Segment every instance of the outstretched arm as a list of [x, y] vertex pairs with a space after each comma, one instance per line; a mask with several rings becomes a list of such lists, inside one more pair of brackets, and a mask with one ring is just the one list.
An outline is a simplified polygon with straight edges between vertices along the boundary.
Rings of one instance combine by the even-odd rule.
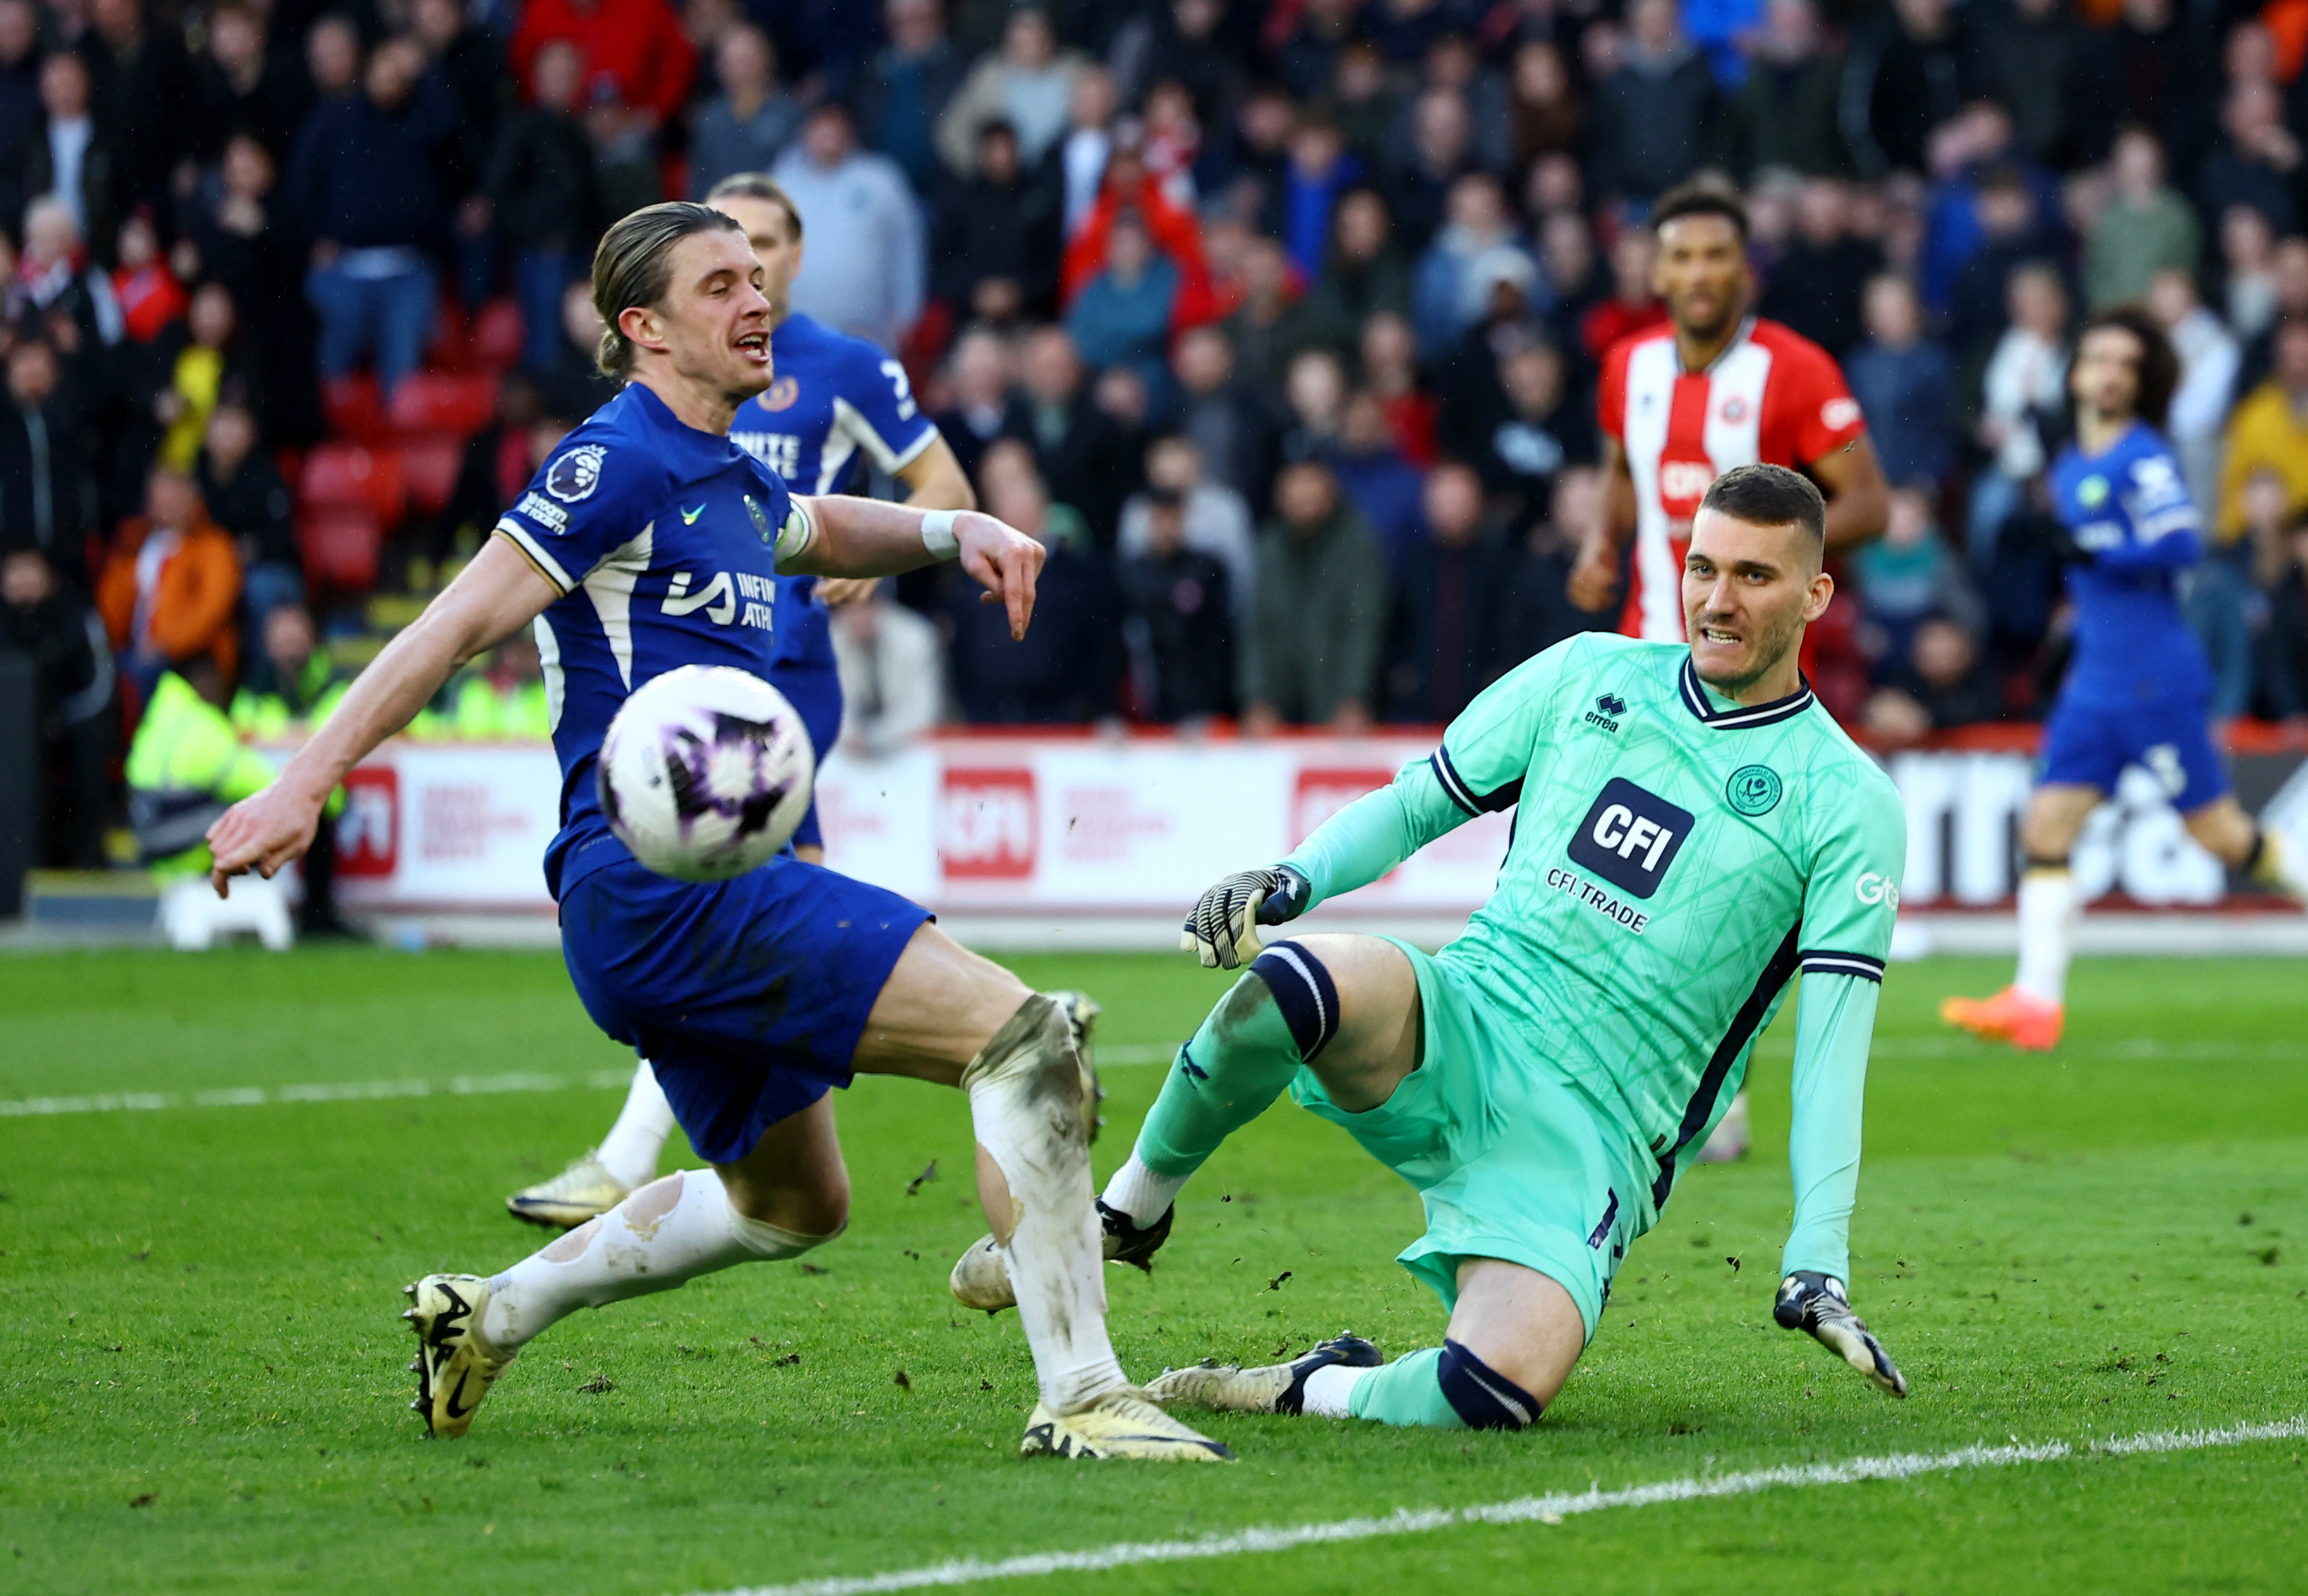
[[254, 868], [268, 878], [309, 848], [328, 797], [359, 760], [410, 720], [456, 669], [533, 620], [557, 595], [557, 590], [510, 539], [493, 536], [472, 561], [410, 625], [396, 635], [348, 689], [337, 709], [270, 786], [228, 809], [207, 835], [214, 860], [211, 880], [220, 897], [227, 894], [228, 878]]
[[848, 496], [796, 496], [794, 502], [810, 523], [807, 537], [796, 548], [781, 550], [777, 567], [782, 574], [843, 577], [873, 577], [899, 574], [943, 559], [958, 557], [964, 570], [987, 590], [983, 601], [1006, 605], [1013, 638], [1022, 640], [1030, 623], [1038, 577], [1046, 554], [1040, 542], [987, 514], [974, 511], [926, 511], [910, 505]]

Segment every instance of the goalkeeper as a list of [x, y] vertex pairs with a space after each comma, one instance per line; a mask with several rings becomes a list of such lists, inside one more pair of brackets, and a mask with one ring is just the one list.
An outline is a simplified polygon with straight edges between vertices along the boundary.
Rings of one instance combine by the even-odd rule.
[[[1421, 1192], [1428, 1229], [1399, 1258], [1451, 1310], [1445, 1343], [1383, 1364], [1369, 1342], [1345, 1336], [1268, 1368], [1204, 1366], [1167, 1374], [1150, 1389], [1157, 1401], [1445, 1428], [1520, 1428], [1539, 1418], [1593, 1334], [1615, 1272], [1740, 1088], [1754, 1042], [1802, 970], [1792, 1088], [1795, 1212], [1774, 1316], [1812, 1334], [1893, 1396], [1905, 1379], [1849, 1306], [1847, 1232], [1859, 1166], [1864, 1075], [1905, 853], [1902, 810], [1890, 782], [1817, 703], [1796, 663], [1804, 627], [1825, 610], [1834, 585], [1821, 569], [1823, 503], [1808, 479], [1776, 465], [1748, 465], [1717, 479], [1696, 517], [1683, 580], [1687, 646], [1587, 634], [1532, 658], [1487, 690], [1449, 728], [1436, 753], [1335, 815], [1278, 867], [1232, 876], [1203, 895], [1187, 928], [1205, 964], [1249, 968], [1180, 1053], [1129, 1159], [1098, 1202], [1108, 1257], [1143, 1265], [1168, 1232], [1176, 1195], [1222, 1142], [1282, 1093], [1335, 1123]], [[1418, 849], [1479, 814], [1520, 806], [1495, 893], [1458, 939], [1434, 957], [1391, 938], [1329, 934], [1261, 945], [1257, 931], [1379, 878]], [[1006, 1260], [988, 1238], [955, 1266], [955, 1295], [989, 1309], [1007, 1304]]]

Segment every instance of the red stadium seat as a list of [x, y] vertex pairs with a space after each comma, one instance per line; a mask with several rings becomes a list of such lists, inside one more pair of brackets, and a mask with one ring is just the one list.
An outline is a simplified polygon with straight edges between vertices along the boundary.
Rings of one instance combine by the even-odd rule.
[[508, 298], [489, 301], [474, 319], [472, 340], [473, 358], [480, 365], [493, 370], [504, 370], [520, 360], [523, 336], [522, 320], [516, 304]]
[[323, 380], [323, 411], [331, 432], [339, 436], [365, 443], [382, 439], [389, 430], [376, 384], [373, 376], [361, 375]]
[[462, 463], [463, 440], [452, 432], [423, 433], [405, 439], [400, 450], [410, 503], [418, 512], [428, 515], [438, 513], [453, 493]]
[[444, 301], [435, 318], [435, 330], [423, 362], [429, 368], [459, 371], [469, 368], [473, 363], [470, 318], [452, 302]]
[[407, 505], [408, 487], [400, 454], [394, 449], [372, 449], [359, 444], [329, 444], [315, 448], [306, 459], [300, 484], [300, 497], [308, 507], [361, 506], [383, 527], [397, 525]]
[[482, 429], [491, 420], [495, 406], [496, 379], [487, 372], [452, 373], [427, 370], [414, 373], [403, 379], [390, 401], [386, 417], [395, 431], [403, 434], [445, 432], [466, 436]]
[[361, 592], [375, 586], [383, 539], [383, 528], [371, 508], [357, 505], [332, 505], [313, 510], [299, 520], [297, 531], [306, 579], [314, 589], [332, 592]]

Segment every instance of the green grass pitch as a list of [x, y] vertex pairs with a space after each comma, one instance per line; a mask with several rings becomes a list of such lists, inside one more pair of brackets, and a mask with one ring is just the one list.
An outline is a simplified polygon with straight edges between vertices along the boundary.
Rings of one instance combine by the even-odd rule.
[[[1419, 1433], [1287, 1419], [1213, 1421], [1243, 1460], [1231, 1468], [1023, 1464], [1013, 1456], [1032, 1385], [1015, 1317], [958, 1311], [943, 1290], [951, 1257], [980, 1232], [961, 1099], [910, 1083], [867, 1082], [839, 1101], [857, 1191], [851, 1231], [802, 1267], [754, 1266], [569, 1321], [530, 1348], [461, 1444], [418, 1437], [398, 1287], [428, 1269], [497, 1269], [542, 1239], [503, 1214], [501, 1197], [598, 1138], [621, 1099], [605, 1088], [0, 1118], [0, 1591], [593, 1592], [662, 1596], [1509, 1498], [1803, 1462], [2287, 1419], [2308, 1412], [2308, 979], [2297, 962], [2090, 961], [2078, 967], [2070, 1041], [2053, 1057], [2014, 1057], [1948, 1036], [1932, 1016], [1943, 993], [1989, 988], [2003, 969], [1973, 961], [1893, 967], [1879, 1031], [1855, 1248], [1853, 1294], [1915, 1384], [1899, 1405], [1768, 1319], [1788, 1197], [1783, 1152], [1787, 1025], [1767, 1040], [1753, 1082], [1758, 1151], [1744, 1166], [1697, 1170], [1627, 1263], [1595, 1346], [1541, 1427], [1520, 1436]], [[2299, 1591], [2308, 1580], [2308, 1445], [2293, 1440], [2165, 1456], [2091, 1457], [1132, 1569], [1094, 1576], [1100, 1589], [1396, 1591]], [[624, 1069], [627, 1059], [591, 1031], [553, 956], [323, 949], [288, 955], [53, 954], [0, 961], [0, 1099]], [[1437, 1340], [1440, 1308], [1390, 1261], [1418, 1228], [1417, 1200], [1336, 1131], [1283, 1105], [1235, 1140], [1190, 1190], [1156, 1274], [1110, 1272], [1115, 1339], [1133, 1373], [1208, 1355], [1262, 1359], [1351, 1327], [1395, 1352]], [[1021, 959], [1029, 980], [1089, 988], [1107, 1005], [1104, 1044], [1142, 1059], [1185, 1035], [1221, 986], [1181, 959]], [[1121, 1160], [1162, 1070], [1115, 1064], [1099, 1174]]]

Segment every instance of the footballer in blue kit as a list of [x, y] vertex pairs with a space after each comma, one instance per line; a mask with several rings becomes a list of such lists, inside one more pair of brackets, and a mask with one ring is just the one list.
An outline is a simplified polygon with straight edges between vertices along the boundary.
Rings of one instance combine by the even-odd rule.
[[667, 1175], [498, 1274], [429, 1273], [405, 1289], [418, 1343], [417, 1408], [433, 1436], [457, 1436], [527, 1342], [563, 1317], [746, 1262], [790, 1258], [835, 1239], [847, 1225], [848, 1187], [828, 1093], [859, 1074], [899, 1074], [965, 1089], [977, 1146], [980, 1196], [1005, 1251], [1040, 1389], [1022, 1453], [1223, 1462], [1231, 1454], [1145, 1402], [1117, 1363], [1106, 1329], [1101, 1244], [1089, 1180], [1088, 1134], [1094, 1090], [1062, 1005], [952, 942], [905, 899], [788, 856], [722, 883], [678, 883], [644, 870], [610, 831], [595, 794], [599, 748], [612, 719], [635, 687], [688, 664], [767, 672], [775, 651], [777, 582], [792, 575], [877, 578], [952, 556], [1007, 608], [1014, 637], [1030, 623], [1041, 546], [991, 517], [834, 496], [802, 496], [728, 436], [733, 418], [774, 374], [764, 272], [736, 221], [703, 205], [675, 203], [639, 210], [608, 229], [594, 258], [593, 297], [607, 327], [599, 363], [623, 391], [562, 443], [464, 572], [357, 677], [332, 717], [264, 790], [230, 809], [209, 833], [218, 892], [250, 867], [270, 876], [310, 846], [327, 796], [357, 761], [408, 722], [460, 664], [533, 623], [562, 776], [561, 827], [544, 857], [573, 986], [599, 1028], [653, 1057], [683, 1127], [711, 1168]]
[[[908, 505], [928, 511], [976, 508], [969, 479], [935, 427], [916, 404], [903, 366], [883, 349], [789, 309], [790, 284], [802, 262], [804, 228], [798, 211], [782, 188], [764, 175], [745, 172], [716, 184], [705, 203], [738, 221], [763, 269], [762, 291], [771, 303], [772, 382], [738, 409], [728, 440], [807, 495], [846, 492], [867, 461], [908, 486]], [[645, 1041], [624, 1104], [606, 1135], [554, 1176], [508, 1195], [505, 1207], [518, 1219], [549, 1227], [572, 1228], [606, 1211], [655, 1177], [676, 1116]], [[830, 605], [868, 600], [875, 583], [803, 576], [772, 576], [776, 593], [768, 678], [794, 704], [808, 731], [814, 756], [822, 763], [838, 739], [844, 708], [831, 642]], [[815, 798], [792, 841], [797, 858], [824, 862]], [[1057, 995], [1086, 1044], [1085, 1017], [1096, 1011], [1080, 994]]]
[[2051, 466], [2050, 480], [2073, 608], [2072, 659], [2045, 730], [2040, 773], [2020, 833], [2026, 862], [2019, 893], [2020, 956], [2013, 984], [1987, 999], [1950, 997], [1942, 1016], [1956, 1027], [2031, 1050], [2054, 1047], [2064, 1027], [2064, 988], [2080, 905], [2068, 860], [2088, 819], [2128, 765], [2140, 764], [2158, 780], [2194, 839], [2226, 864], [2295, 897], [2303, 896], [2301, 879], [2276, 835], [2263, 831], [2236, 801], [2210, 729], [2211, 670], [2182, 612], [2179, 584], [2205, 551], [2200, 520], [2172, 446], [2158, 431], [2178, 380], [2178, 360], [2160, 331], [2141, 313], [2124, 307], [2096, 314], [2084, 326], [2070, 375], [2077, 434]]

